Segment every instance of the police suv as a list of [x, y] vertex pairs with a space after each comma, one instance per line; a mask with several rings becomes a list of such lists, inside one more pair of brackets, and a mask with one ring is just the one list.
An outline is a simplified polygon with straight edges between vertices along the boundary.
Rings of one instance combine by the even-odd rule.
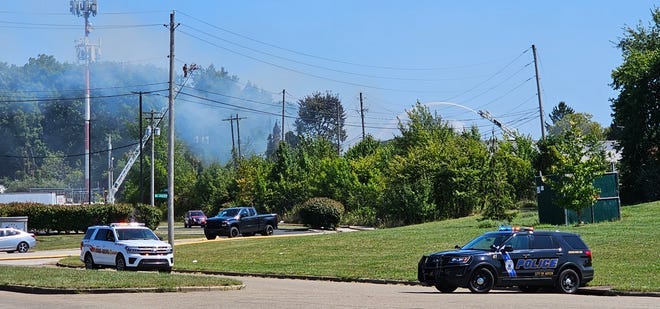
[[593, 279], [592, 253], [578, 234], [562, 232], [544, 231], [535, 231], [531, 228], [522, 228], [505, 226], [494, 232], [488, 232], [474, 239], [462, 247], [456, 246], [456, 250], [438, 252], [423, 256], [418, 264], [418, 280], [425, 285], [432, 286], [444, 293], [451, 293], [458, 287], [467, 288], [476, 293], [487, 293], [494, 287], [517, 286], [522, 292], [534, 292], [543, 287], [555, 287], [565, 293], [573, 293]]
[[80, 245], [81, 250], [80, 259], [84, 262], [87, 269], [94, 269], [100, 267], [113, 267], [120, 271], [131, 269], [155, 269], [168, 272], [172, 269], [174, 263], [172, 246], [158, 238], [153, 231], [142, 224], [132, 223], [114, 223], [108, 226], [93, 226], [88, 228]]

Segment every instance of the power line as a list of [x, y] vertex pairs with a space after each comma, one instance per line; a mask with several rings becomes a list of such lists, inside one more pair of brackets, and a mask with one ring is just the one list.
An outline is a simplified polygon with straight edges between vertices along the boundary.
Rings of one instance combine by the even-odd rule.
[[[85, 89], [72, 89], [50, 90], [27, 90], [17, 89], [10, 91], [0, 91], [0, 94], [5, 93], [13, 93], [11, 94], [20, 93], [36, 93], [69, 92], [78, 92], [85, 91]], [[117, 89], [134, 88], [151, 86], [162, 85], [167, 84], [167, 82], [162, 82], [160, 83], [152, 83], [135, 85], [123, 86], [108, 87], [90, 88], [91, 91], [97, 91], [113, 89]]]
[[383, 69], [389, 70], [412, 71], [422, 71], [445, 70], [473, 67], [483, 65], [483, 63], [479, 63], [470, 65], [451, 67], [421, 68], [399, 67], [375, 65], [362, 64], [318, 56], [307, 53], [297, 51], [255, 39], [239, 33], [226, 29], [197, 18], [184, 12], [180, 12], [181, 14], [206, 25], [221, 31], [264, 45], [299, 55], [335, 63], [339, 63], [361, 67]]
[[[79, 153], [77, 154], [69, 154], [61, 155], [53, 154], [46, 156], [27, 156], [5, 155], [0, 155], [0, 157], [5, 158], [17, 158], [21, 159], [28, 158], [42, 159], [51, 158], [68, 158], [84, 156], [86, 154], [84, 153]], [[122, 149], [132, 147], [138, 144], [139, 143], [131, 143], [133, 144], [122, 145], [124, 146], [114, 147], [113, 145], [113, 150]], [[105, 149], [107, 150], [102, 150], [98, 151], [90, 152], [90, 154], [102, 154], [108, 152], [109, 150]]]
[[[0, 100], [0, 103], [21, 103], [42, 102], [68, 101], [71, 100], [83, 100], [87, 97], [60, 97], [58, 98], [36, 98], [32, 99], [10, 100]], [[119, 97], [134, 96], [134, 93], [126, 93], [124, 94], [106, 95], [90, 96], [89, 98], [101, 99], [104, 98], [112, 98]], [[158, 90], [155, 92], [161, 92], [166, 90]]]
[[381, 79], [413, 81], [441, 81], [458, 80], [458, 78], [435, 79], [417, 78], [411, 78], [388, 76], [382, 76], [360, 73], [346, 71], [319, 65], [313, 64], [281, 56], [250, 47], [237, 43], [228, 40], [215, 35], [193, 27], [186, 25], [186, 27], [208, 36], [228, 43], [251, 51], [279, 59], [311, 67], [339, 73], [363, 77]]
[[177, 30], [185, 35], [206, 43], [215, 47], [238, 55], [246, 58], [266, 64], [275, 67], [285, 70], [312, 77], [316, 78], [330, 81], [338, 83], [367, 88], [397, 92], [431, 92], [433, 91], [417, 90], [412, 90], [398, 89], [368, 85], [331, 78], [309, 73], [277, 64], [257, 58], [252, 56], [246, 55], [228, 48], [222, 46], [181, 30]]

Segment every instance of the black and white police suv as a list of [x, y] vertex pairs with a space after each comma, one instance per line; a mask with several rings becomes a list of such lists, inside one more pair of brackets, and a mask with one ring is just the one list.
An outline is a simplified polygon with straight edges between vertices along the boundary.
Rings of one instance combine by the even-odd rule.
[[100, 267], [113, 267], [120, 271], [131, 269], [154, 269], [167, 272], [171, 271], [174, 262], [172, 246], [165, 242], [161, 241], [153, 231], [142, 224], [134, 223], [114, 223], [110, 225], [88, 227], [80, 246], [81, 250], [80, 259], [84, 262], [87, 269], [94, 269]]
[[486, 233], [474, 239], [462, 247], [457, 246], [454, 251], [443, 251], [423, 256], [418, 264], [418, 279], [422, 284], [435, 287], [443, 293], [451, 293], [458, 287], [467, 288], [476, 293], [487, 293], [494, 287], [504, 287], [517, 286], [522, 292], [534, 292], [543, 287], [556, 287], [560, 292], [573, 293], [593, 279], [592, 253], [578, 234], [554, 231], [535, 231], [531, 228], [522, 228], [505, 226], [496, 231]]

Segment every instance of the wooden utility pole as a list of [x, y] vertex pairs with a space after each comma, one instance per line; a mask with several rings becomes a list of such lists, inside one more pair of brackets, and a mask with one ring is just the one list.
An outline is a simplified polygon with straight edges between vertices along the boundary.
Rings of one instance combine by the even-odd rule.
[[236, 114], [236, 118], [237, 128], [237, 135], [238, 153], [238, 157], [239, 159], [242, 158], [241, 153], [241, 146], [240, 133], [240, 129], [239, 120], [243, 118], [239, 118], [238, 114]]
[[139, 139], [140, 155], [139, 188], [140, 195], [139, 202], [142, 203], [144, 202], [143, 183], [143, 160], [144, 162], [143, 155], [143, 127], [143, 98], [142, 96], [143, 92], [139, 91], [139, 133]]
[[362, 137], [363, 141], [365, 137], [365, 133], [364, 116], [363, 99], [363, 95], [361, 91], [360, 93], [360, 105], [361, 119], [362, 133]]
[[535, 73], [537, 89], [537, 94], [538, 98], [539, 108], [541, 127], [541, 133], [542, 139], [545, 139], [545, 128], [544, 113], [543, 109], [541, 92], [540, 85], [540, 81], [538, 67], [537, 54], [535, 45], [532, 45], [533, 54], [535, 69]]
[[230, 125], [232, 140], [232, 150], [231, 148], [232, 157], [234, 160], [236, 159], [235, 154], [235, 142], [234, 135], [233, 120], [234, 120], [233, 116], [230, 116], [230, 118], [222, 119], [222, 121], [230, 121]]
[[152, 110], [149, 112], [145, 112], [145, 114], [148, 114], [150, 122], [149, 125], [149, 138], [151, 138], [151, 153], [150, 176], [150, 202], [152, 207], [156, 206], [155, 205], [155, 136], [160, 135], [160, 129], [154, 126], [155, 120], [159, 120], [163, 118], [154, 116], [157, 113]]
[[237, 150], [238, 158], [242, 157], [241, 156], [240, 139], [240, 133], [239, 120], [242, 119], [246, 119], [244, 118], [240, 118], [238, 114], [236, 114], [235, 118], [233, 115], [228, 118], [224, 119], [221, 120], [224, 121], [230, 121], [231, 130], [232, 134], [232, 158], [233, 156], [235, 160], [237, 158], [235, 157], [234, 157], [236, 153], [236, 145], [234, 137], [234, 132], [233, 121], [236, 120], [237, 126], [237, 132], [238, 146]]
[[170, 15], [170, 21], [169, 25], [170, 35], [169, 73], [168, 117], [169, 122], [168, 151], [168, 197], [167, 201], [168, 221], [168, 243], [174, 248], [174, 177], [174, 141], [175, 143], [174, 134], [175, 130], [174, 125], [174, 46], [175, 48], [174, 39], [175, 28], [177, 27], [174, 21], [174, 10]]
[[340, 131], [341, 133], [340, 124], [340, 115], [339, 102], [337, 99], [336, 108], [337, 117], [336, 121], [336, 125], [337, 145], [337, 154], [339, 155], [341, 154], [340, 143], [341, 139], [340, 138]]
[[285, 89], [283, 89], [282, 94], [282, 113], [281, 132], [281, 141], [284, 142], [285, 140], [284, 122], [285, 114]]

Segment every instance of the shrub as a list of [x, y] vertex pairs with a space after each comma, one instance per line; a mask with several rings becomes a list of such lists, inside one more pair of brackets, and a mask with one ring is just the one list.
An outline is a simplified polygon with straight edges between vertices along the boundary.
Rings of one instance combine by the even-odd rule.
[[28, 216], [28, 229], [35, 231], [47, 233], [56, 232], [84, 232], [89, 226], [98, 225], [103, 225], [115, 222], [126, 222], [132, 220], [145, 223], [145, 225], [153, 229], [157, 227], [160, 221], [161, 211], [146, 205], [137, 205], [135, 209], [130, 205], [123, 204], [66, 205], [49, 205], [27, 202], [28, 203], [14, 202], [14, 203], [0, 204], [0, 213], [4, 216]]
[[342, 224], [351, 225], [374, 226], [378, 226], [378, 221], [375, 209], [368, 207], [360, 207], [360, 208], [344, 213], [341, 220]]
[[134, 209], [134, 218], [133, 216], [134, 221], [143, 223], [149, 228], [153, 230], [157, 228], [160, 222], [162, 216], [162, 212], [159, 208], [146, 204], [137, 204]]
[[323, 228], [334, 229], [339, 224], [344, 208], [340, 202], [327, 198], [311, 198], [299, 206], [298, 214], [303, 224], [313, 228]]

